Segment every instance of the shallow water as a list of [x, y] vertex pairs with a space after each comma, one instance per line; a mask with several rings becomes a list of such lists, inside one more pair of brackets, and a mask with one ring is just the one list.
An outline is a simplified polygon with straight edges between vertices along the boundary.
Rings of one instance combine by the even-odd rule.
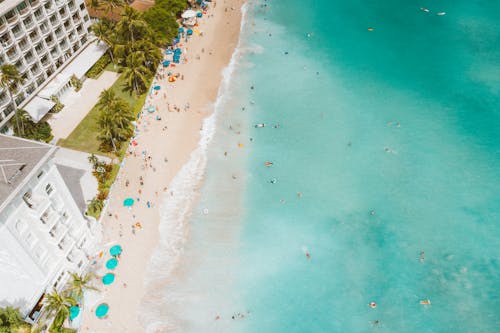
[[[218, 104], [216, 131], [208, 149], [208, 162], [199, 200], [193, 211], [178, 267], [161, 292], [164, 326], [179, 332], [412, 332], [493, 332], [500, 326], [499, 307], [500, 209], [500, 83], [499, 2], [486, 1], [442, 1], [428, 4], [430, 13], [419, 10], [420, 5], [401, 1], [288, 1], [250, 1], [233, 75]], [[254, 128], [255, 123], [266, 123], [266, 128]], [[421, 305], [419, 301], [429, 299], [432, 305]], [[275, 163], [270, 167], [263, 166], [267, 160]], [[367, 305], [376, 301], [376, 309]]]

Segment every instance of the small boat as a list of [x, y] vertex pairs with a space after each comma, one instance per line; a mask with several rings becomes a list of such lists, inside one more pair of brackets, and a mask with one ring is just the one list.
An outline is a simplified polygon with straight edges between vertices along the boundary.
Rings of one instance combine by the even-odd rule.
[[447, 13], [445, 12], [438, 12], [437, 15], [439, 16], [443, 16]]
[[424, 299], [426, 300], [421, 300], [420, 303], [422, 305], [431, 305], [431, 301], [428, 299]]
[[419, 9], [425, 12], [429, 12], [431, 11], [427, 8], [422, 7]]
[[260, 128], [265, 127], [265, 124], [263, 123], [258, 123], [260, 124], [256, 124], [255, 127], [256, 128]]
[[273, 162], [269, 161], [267, 161], [263, 164], [267, 167], [269, 167], [273, 165]]

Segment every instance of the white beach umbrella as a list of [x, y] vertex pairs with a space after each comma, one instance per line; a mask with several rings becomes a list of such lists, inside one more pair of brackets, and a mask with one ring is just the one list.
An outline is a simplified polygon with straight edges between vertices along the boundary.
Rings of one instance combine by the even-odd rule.
[[196, 17], [196, 12], [192, 10], [187, 10], [180, 16], [184, 19], [188, 19], [191, 18]]

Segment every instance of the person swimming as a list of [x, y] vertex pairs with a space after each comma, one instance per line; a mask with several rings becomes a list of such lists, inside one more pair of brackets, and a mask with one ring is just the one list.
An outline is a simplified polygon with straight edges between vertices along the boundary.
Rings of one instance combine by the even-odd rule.
[[377, 306], [377, 304], [376, 303], [372, 301], [372, 303], [371, 301], [368, 305], [372, 308], [376, 308]]

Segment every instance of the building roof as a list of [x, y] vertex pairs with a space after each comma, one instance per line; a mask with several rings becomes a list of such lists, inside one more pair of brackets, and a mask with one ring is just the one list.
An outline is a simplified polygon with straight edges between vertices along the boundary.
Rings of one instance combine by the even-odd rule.
[[97, 61], [107, 50], [107, 46], [103, 43], [98, 44], [94, 43], [91, 43], [75, 58], [55, 77], [39, 92], [38, 96], [49, 100], [51, 96], [57, 94], [70, 80], [73, 74], [80, 79]]
[[85, 170], [75, 168], [63, 165], [56, 164], [56, 166], [72, 196], [79, 209], [83, 213], [86, 209], [86, 203], [82, 189], [80, 181], [84, 174], [85, 174]]
[[51, 145], [21, 138], [0, 134], [0, 212], [11, 198], [15, 196], [19, 187], [29, 180], [29, 175], [37, 170], [52, 154], [57, 148]]
[[29, 103], [25, 105], [23, 109], [27, 111], [33, 120], [33, 121], [38, 122], [54, 107], [55, 103], [49, 100], [41, 98], [37, 96], [35, 96]]

